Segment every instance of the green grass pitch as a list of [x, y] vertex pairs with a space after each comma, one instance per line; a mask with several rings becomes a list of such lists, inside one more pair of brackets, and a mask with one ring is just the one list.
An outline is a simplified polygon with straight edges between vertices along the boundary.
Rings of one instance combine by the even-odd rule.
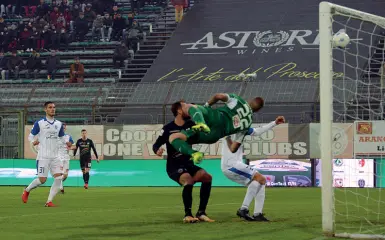
[[[0, 187], [0, 239], [8, 240], [13, 239], [72, 239], [98, 239], [102, 240], [117, 239], [147, 239], [152, 240], [165, 239], [234, 240], [232, 239], [294, 240], [327, 239], [322, 236], [321, 229], [321, 191], [317, 188], [267, 188], [266, 193], [265, 210], [266, 216], [273, 221], [268, 223], [242, 221], [235, 214], [243, 199], [246, 189], [241, 187], [237, 188], [213, 187], [207, 212], [216, 222], [210, 223], [182, 224], [183, 208], [181, 200], [181, 188], [173, 187], [137, 187], [133, 188], [129, 187], [109, 188], [96, 187], [86, 190], [82, 188], [67, 187], [64, 195], [58, 194], [54, 202], [59, 207], [55, 208], [45, 208], [44, 204], [50, 188], [44, 187], [32, 191], [28, 204], [23, 204], [21, 200], [22, 187]], [[194, 187], [194, 213], [199, 203], [199, 187]], [[356, 195], [348, 196], [356, 205], [359, 200]], [[341, 194], [341, 199], [346, 196], [346, 192]], [[366, 199], [362, 199], [363, 205]]]

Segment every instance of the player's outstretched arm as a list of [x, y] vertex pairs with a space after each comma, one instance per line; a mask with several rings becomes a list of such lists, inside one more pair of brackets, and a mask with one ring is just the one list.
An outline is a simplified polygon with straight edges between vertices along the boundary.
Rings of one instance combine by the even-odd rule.
[[79, 138], [76, 143], [74, 150], [73, 148], [74, 152], [73, 150], [73, 155], [75, 158], [78, 148], [79, 148], [79, 144], [80, 140]]
[[207, 106], [211, 106], [218, 102], [218, 101], [227, 102], [228, 102], [229, 98], [229, 95], [225, 93], [218, 93], [216, 94], [209, 99], [208, 102], [204, 105]]
[[256, 136], [260, 135], [269, 130], [280, 124], [285, 123], [285, 118], [282, 116], [278, 116], [275, 121], [270, 122], [270, 123], [265, 125], [261, 127], [255, 128], [250, 128], [248, 131], [247, 135]]

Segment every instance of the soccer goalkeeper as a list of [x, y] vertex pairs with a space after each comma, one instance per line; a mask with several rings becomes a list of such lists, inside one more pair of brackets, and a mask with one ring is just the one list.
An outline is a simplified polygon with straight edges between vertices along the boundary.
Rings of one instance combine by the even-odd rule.
[[[192, 129], [184, 130], [178, 133], [175, 133], [170, 136], [169, 141], [175, 149], [184, 154], [190, 155], [192, 160], [197, 164], [201, 162], [203, 158], [203, 153], [193, 150], [191, 146], [193, 144], [202, 143], [211, 144], [216, 142], [223, 137], [234, 134], [236, 139], [241, 143], [252, 123], [252, 116], [253, 112], [258, 112], [264, 105], [264, 98], [258, 97], [251, 99], [247, 102], [239, 96], [234, 94], [219, 93], [210, 98], [210, 100], [203, 106], [189, 104], [181, 101], [182, 110], [185, 117], [191, 117], [196, 124]], [[214, 109], [210, 107], [219, 101], [225, 102], [225, 106]], [[235, 153], [238, 149], [239, 146], [229, 150]]]

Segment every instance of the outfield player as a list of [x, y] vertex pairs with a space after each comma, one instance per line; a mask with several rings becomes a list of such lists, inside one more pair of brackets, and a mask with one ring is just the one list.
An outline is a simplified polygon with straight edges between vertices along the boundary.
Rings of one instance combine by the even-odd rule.
[[[248, 187], [244, 200], [241, 207], [237, 212], [238, 216], [248, 221], [268, 221], [264, 216], [262, 211], [263, 209], [265, 197], [265, 185], [266, 181], [265, 177], [252, 167], [242, 162], [243, 150], [241, 144], [243, 140], [243, 137], [236, 134], [231, 136], [227, 136], [225, 141], [223, 141], [222, 148], [221, 169], [226, 177], [235, 182]], [[247, 135], [257, 136], [271, 129], [277, 125], [284, 123], [285, 121], [284, 117], [280, 116], [272, 122], [259, 128], [250, 128]], [[255, 200], [254, 216], [249, 216], [249, 205], [254, 198]], [[237, 149], [237, 152], [232, 152], [232, 149]]]
[[22, 202], [27, 203], [30, 191], [45, 183], [48, 176], [48, 172], [50, 172], [54, 179], [45, 207], [52, 207], [56, 206], [51, 202], [59, 190], [62, 179], [62, 172], [63, 168], [62, 163], [59, 158], [59, 140], [62, 144], [66, 143], [69, 148], [72, 144], [64, 139], [64, 131], [62, 123], [54, 118], [56, 109], [54, 102], [46, 102], [44, 105], [44, 110], [46, 113], [46, 117], [40, 120], [35, 122], [28, 138], [33, 145], [39, 145], [39, 150], [37, 156], [37, 160], [38, 178], [34, 179], [28, 187], [26, 187], [22, 195]]
[[[190, 156], [194, 163], [200, 163], [203, 158], [203, 154], [192, 149], [191, 144], [204, 143], [211, 144], [216, 142], [223, 137], [237, 133], [242, 137], [246, 134], [252, 123], [252, 116], [253, 112], [258, 112], [264, 105], [264, 98], [258, 97], [251, 99], [247, 102], [236, 94], [230, 94], [220, 93], [213, 96], [205, 105], [205, 107], [186, 103], [182, 100], [181, 102], [183, 113], [185, 117], [190, 116], [196, 124], [189, 130], [185, 130], [179, 133], [175, 133], [171, 135], [169, 141], [175, 149], [182, 153]], [[225, 106], [214, 109], [211, 109], [211, 106], [219, 101], [225, 102]]]
[[[167, 124], [162, 128], [162, 134], [157, 139], [153, 146], [153, 150], [158, 156], [162, 156], [164, 149], [160, 147], [166, 143], [167, 153], [167, 159], [166, 170], [169, 177], [174, 181], [183, 186], [182, 197], [185, 210], [185, 216], [182, 222], [191, 223], [200, 221], [211, 222], [215, 222], [206, 215], [206, 208], [210, 197], [212, 181], [212, 177], [203, 169], [197, 166], [195, 166], [188, 155], [184, 155], [174, 149], [168, 141], [169, 137], [172, 133], [180, 132], [182, 130], [190, 128], [196, 124], [190, 120], [185, 120], [183, 117], [183, 113], [181, 107], [181, 102], [177, 102], [173, 104], [171, 109], [175, 117], [174, 121]], [[200, 190], [200, 204], [195, 218], [192, 213], [192, 197], [193, 185], [197, 182], [202, 182]]]
[[93, 142], [91, 139], [87, 138], [87, 132], [84, 128], [82, 131], [81, 129], [81, 138], [77, 140], [74, 151], [74, 156], [76, 156], [77, 149], [79, 148], [80, 150], [80, 158], [79, 156], [80, 162], [80, 166], [83, 173], [84, 187], [86, 189], [88, 189], [89, 178], [90, 178], [89, 172], [91, 168], [91, 148], [93, 151], [95, 156], [98, 163], [99, 163], [99, 160], [97, 152]]
[[[59, 157], [62, 162], [63, 166], [63, 178], [60, 186], [60, 190], [63, 195], [64, 193], [64, 189], [63, 182], [67, 179], [69, 171], [69, 162], [70, 160], [69, 149], [73, 148], [72, 147], [68, 147], [67, 144], [63, 144], [62, 142], [59, 142]], [[67, 124], [63, 123], [64, 135], [66, 142], [70, 142], [71, 144], [71, 146], [74, 142], [71, 135], [65, 133], [66, 129], [66, 125]]]

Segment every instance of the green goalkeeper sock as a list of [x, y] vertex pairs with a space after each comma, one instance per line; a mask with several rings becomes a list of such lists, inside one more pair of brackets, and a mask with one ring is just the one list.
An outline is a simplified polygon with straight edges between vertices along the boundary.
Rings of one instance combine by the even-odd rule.
[[192, 156], [191, 155], [197, 151], [195, 151], [193, 150], [191, 145], [190, 145], [186, 142], [180, 139], [176, 139], [172, 141], [171, 144], [175, 149], [183, 154]]
[[199, 106], [197, 107], [190, 107], [188, 111], [189, 114], [194, 122], [198, 124], [198, 123], [202, 123], [206, 124], [204, 119], [202, 111]]

